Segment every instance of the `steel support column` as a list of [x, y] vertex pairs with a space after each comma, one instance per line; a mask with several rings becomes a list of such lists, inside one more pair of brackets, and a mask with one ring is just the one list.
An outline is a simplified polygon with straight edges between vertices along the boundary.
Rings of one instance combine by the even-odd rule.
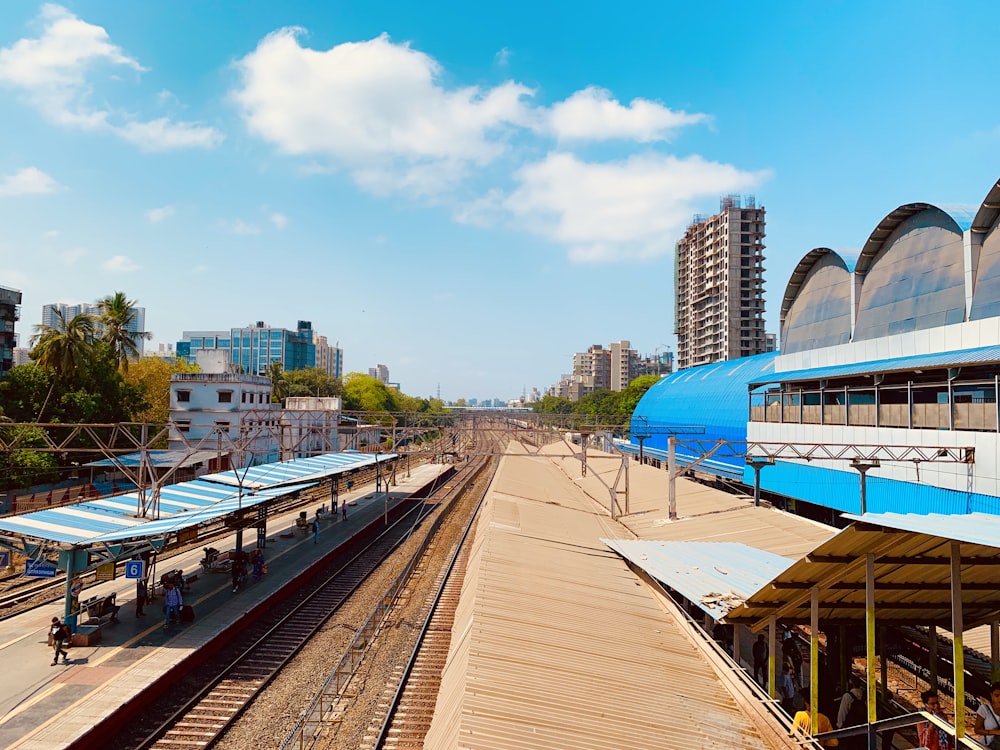
[[[961, 544], [957, 541], [952, 541], [950, 547], [950, 567], [953, 647], [953, 661], [954, 673], [953, 678], [954, 692], [957, 707], [963, 707], [965, 702], [961, 699], [965, 695], [964, 678], [964, 648], [963, 644], [964, 620], [962, 602], [961, 563]], [[964, 710], [955, 710], [956, 741], [962, 740], [966, 734]]]

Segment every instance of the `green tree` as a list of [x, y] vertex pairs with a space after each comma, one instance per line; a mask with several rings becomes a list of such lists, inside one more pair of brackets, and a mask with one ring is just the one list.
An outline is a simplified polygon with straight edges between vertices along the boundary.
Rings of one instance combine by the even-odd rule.
[[25, 488], [35, 485], [58, 480], [58, 469], [55, 454], [30, 449], [45, 447], [44, 433], [40, 428], [0, 424], [0, 433], [8, 444], [16, 441], [17, 449], [0, 453], [0, 487], [5, 489], [16, 488]]
[[139, 354], [138, 340], [151, 340], [152, 334], [145, 331], [134, 332], [129, 329], [137, 317], [136, 300], [129, 300], [124, 292], [119, 291], [98, 301], [98, 306], [100, 310], [101, 338], [110, 345], [117, 368], [123, 372], [128, 370], [130, 360], [138, 359]]
[[158, 357], [145, 357], [132, 364], [124, 376], [125, 381], [140, 393], [148, 406], [137, 410], [131, 416], [131, 421], [164, 424], [169, 420], [170, 398], [170, 381], [174, 373], [197, 371], [197, 366], [188, 364], [183, 358], [169, 360]]
[[348, 411], [391, 412], [398, 411], [397, 392], [389, 389], [382, 383], [376, 379], [360, 373], [350, 373], [346, 376], [343, 388], [343, 408]]
[[343, 385], [338, 379], [331, 376], [321, 369], [316, 367], [282, 372], [281, 377], [284, 382], [284, 389], [287, 396], [307, 396], [326, 397], [341, 396], [343, 392]]
[[95, 340], [94, 335], [95, 328], [93, 316], [78, 314], [68, 321], [61, 311], [56, 310], [54, 325], [40, 324], [35, 326], [35, 333], [30, 340], [33, 347], [32, 356], [39, 366], [52, 372], [54, 376], [48, 392], [35, 419], [41, 422], [41, 417], [57, 383], [74, 377], [78, 370], [86, 366], [93, 357]]
[[13, 422], [33, 422], [40, 411], [53, 384], [54, 376], [51, 372], [40, 367], [34, 362], [13, 367], [0, 381], [0, 410], [6, 418]]

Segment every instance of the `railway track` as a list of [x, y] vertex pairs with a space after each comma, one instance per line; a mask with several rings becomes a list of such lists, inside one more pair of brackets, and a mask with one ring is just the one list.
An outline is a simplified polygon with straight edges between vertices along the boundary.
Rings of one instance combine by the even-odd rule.
[[378, 734], [371, 743], [365, 742], [361, 747], [376, 750], [400, 750], [424, 747], [424, 740], [434, 714], [438, 692], [449, 652], [455, 616], [465, 578], [466, 568], [472, 546], [466, 542], [473, 528], [478, 512], [469, 524], [449, 565], [442, 573], [443, 580], [431, 605], [417, 643], [409, 661], [399, 676], [399, 683], [392, 700], [386, 708], [386, 717]]
[[[122, 747], [149, 748], [208, 748], [235, 722], [257, 696], [393, 550], [437, 504], [437, 498], [433, 497], [415, 505], [366, 548], [358, 552], [348, 562], [333, 566], [315, 578], [322, 581], [310, 594], [301, 596], [290, 611], [255, 634], [246, 638], [246, 643], [223, 664], [198, 670], [204, 675], [212, 675], [199, 687], [166, 711], [161, 706], [156, 713], [170, 717], [144, 736], [116, 739]], [[243, 631], [254, 629], [243, 625]]]

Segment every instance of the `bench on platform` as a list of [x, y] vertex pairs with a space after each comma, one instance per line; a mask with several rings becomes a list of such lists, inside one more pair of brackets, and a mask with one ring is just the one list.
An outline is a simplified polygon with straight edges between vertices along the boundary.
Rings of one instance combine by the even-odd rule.
[[81, 603], [81, 612], [85, 612], [87, 618], [84, 622], [84, 626], [101, 625], [108, 623], [118, 623], [118, 612], [120, 608], [115, 602], [116, 598], [116, 592], [109, 595], [101, 597], [94, 597]]
[[70, 644], [75, 647], [84, 646], [90, 646], [95, 644], [101, 640], [101, 625], [97, 624], [86, 624], [78, 627], [77, 632], [72, 635], [70, 639]]

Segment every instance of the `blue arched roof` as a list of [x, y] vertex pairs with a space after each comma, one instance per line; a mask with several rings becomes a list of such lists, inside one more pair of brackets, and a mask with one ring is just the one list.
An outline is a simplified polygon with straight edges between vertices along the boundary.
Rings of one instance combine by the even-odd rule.
[[[704, 434], [693, 434], [689, 436], [701, 440], [724, 440], [738, 442], [746, 441], [749, 416], [748, 383], [765, 379], [773, 372], [776, 352], [684, 369], [664, 377], [648, 390], [640, 400], [633, 413], [633, 424], [649, 425], [651, 436], [644, 442], [647, 447], [667, 449], [668, 432], [663, 428], [674, 428], [679, 440], [684, 440], [683, 426], [704, 427]], [[728, 458], [742, 469], [743, 461]]]

